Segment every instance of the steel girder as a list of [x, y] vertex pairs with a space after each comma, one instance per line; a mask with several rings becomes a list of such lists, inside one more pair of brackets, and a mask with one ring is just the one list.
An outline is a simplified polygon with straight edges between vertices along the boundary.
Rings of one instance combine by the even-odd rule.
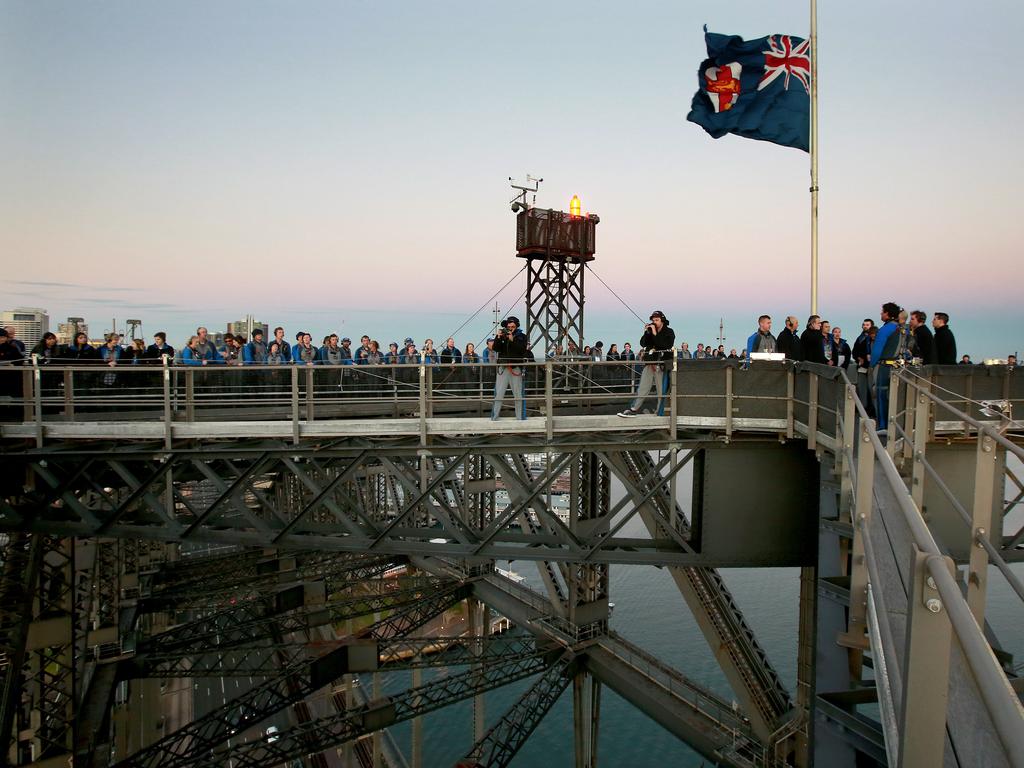
[[[224, 743], [235, 733], [257, 724], [277, 712], [303, 701], [319, 689], [348, 673], [348, 649], [343, 647], [317, 658], [300, 662], [291, 668], [161, 739], [117, 764], [118, 768], [190, 766], [211, 750]], [[464, 598], [468, 592], [468, 585], [456, 584], [432, 594], [364, 630], [360, 635], [369, 638], [386, 639], [398, 637], [420, 626]], [[300, 740], [306, 745], [305, 752], [316, 751], [307, 735], [303, 734]], [[275, 645], [281, 645], [279, 636]]]
[[458, 764], [458, 768], [505, 768], [511, 761], [575, 676], [576, 658], [571, 652], [566, 652], [546, 670], [469, 751], [463, 761]]
[[399, 695], [371, 701], [364, 705], [298, 725], [281, 733], [273, 742], [266, 740], [248, 742], [232, 750], [230, 759], [239, 768], [260, 768], [300, 757], [312, 751], [323, 751], [363, 735], [422, 715], [476, 695], [534, 675], [544, 670], [559, 657], [535, 653], [489, 664], [457, 675], [446, 675], [423, 685], [412, 688]]
[[23, 669], [26, 657], [28, 633], [32, 615], [32, 607], [44, 551], [44, 538], [38, 535], [14, 533], [3, 543], [0, 565], [0, 674], [2, 678], [2, 699], [0, 703], [0, 744], [5, 762], [19, 763], [17, 744], [12, 742], [18, 730], [18, 715], [23, 683]]
[[214, 646], [224, 648], [267, 637], [276, 632], [298, 632], [374, 613], [418, 604], [426, 595], [443, 592], [446, 587], [444, 580], [434, 579], [413, 579], [411, 583], [396, 589], [382, 588], [378, 593], [346, 597], [326, 602], [316, 599], [306, 604], [307, 591], [303, 584], [290, 588], [267, 599], [247, 601], [149, 637], [139, 643], [140, 651], [160, 653], [172, 649], [202, 649]]
[[351, 553], [324, 552], [315, 554], [309, 559], [302, 558], [297, 564], [287, 557], [261, 560], [254, 571], [265, 565], [265, 571], [259, 575], [222, 578], [213, 574], [206, 583], [153, 591], [139, 602], [146, 612], [171, 608], [179, 611], [207, 609], [258, 598], [272, 590], [279, 590], [290, 585], [316, 582], [324, 584], [324, 593], [328, 595], [369, 580], [377, 579], [400, 559], [388, 556], [369, 557]]
[[[490, 520], [482, 528], [474, 522], [464, 495], [452, 487], [452, 474], [469, 455], [464, 449], [443, 460], [443, 468], [434, 470], [422, 491], [414, 484], [413, 468], [396, 457], [382, 458], [402, 485], [404, 506], [394, 517], [376, 521], [336, 479], [367, 459], [334, 459], [336, 468], [314, 459], [296, 462], [289, 454], [264, 451], [244, 459], [204, 461], [190, 455], [165, 457], [167, 463], [182, 465], [166, 473], [157, 461], [142, 470], [124, 459], [111, 462], [130, 490], [122, 500], [94, 491], [97, 481], [91, 478], [81, 489], [56, 478], [73, 472], [73, 462], [64, 466], [56, 456], [32, 465], [41, 471], [43, 506], [34, 510], [29, 528], [67, 530], [78, 535], [138, 536], [175, 541], [217, 541], [254, 546], [321, 549], [389, 555], [437, 553], [462, 557], [564, 561], [658, 563], [701, 562], [701, 556], [681, 544], [682, 537], [666, 540], [618, 538], [584, 525], [577, 534], [534, 500], [529, 505], [546, 521], [544, 526], [527, 534]], [[280, 506], [259, 488], [287, 471], [303, 485], [302, 502], [289, 507]], [[489, 454], [488, 461], [511, 483], [517, 472], [507, 455]], [[166, 503], [165, 478], [192, 475], [203, 480], [176, 481], [173, 506]], [[513, 520], [517, 510], [507, 510], [500, 520]], [[160, 488], [144, 489], [149, 481], [160, 483]], [[97, 467], [101, 459], [89, 459]], [[538, 496], [533, 487], [527, 495]]]
[[537, 639], [530, 635], [511, 635], [501, 634], [476, 637], [395, 638], [388, 640], [291, 641], [275, 644], [270, 641], [235, 645], [225, 649], [197, 650], [185, 649], [143, 654], [118, 662], [120, 679], [151, 677], [170, 678], [278, 676], [287, 673], [295, 663], [344, 647], [350, 649], [349, 670], [353, 673], [403, 669], [442, 667], [475, 663], [515, 652], [529, 653], [536, 649]]
[[[672, 578], [688, 606], [739, 701], [750, 718], [759, 737], [766, 740], [776, 728], [780, 719], [792, 712], [789, 694], [721, 577], [714, 569], [669, 567]], [[647, 452], [637, 451], [618, 454], [606, 454], [606, 458], [629, 493], [644, 500], [638, 509], [645, 524], [654, 536], [667, 536], [674, 517], [680, 530], [688, 530], [688, 523], [680, 510], [671, 513], [668, 489], [659, 487], [658, 493], [645, 494], [642, 479], [655, 463]]]

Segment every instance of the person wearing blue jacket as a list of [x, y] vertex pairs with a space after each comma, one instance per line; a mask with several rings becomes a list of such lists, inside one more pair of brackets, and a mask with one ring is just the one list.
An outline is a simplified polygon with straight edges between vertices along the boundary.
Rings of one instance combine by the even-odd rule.
[[900, 337], [897, 319], [901, 310], [895, 302], [886, 302], [882, 307], [880, 318], [883, 324], [878, 330], [870, 351], [870, 365], [875, 378], [877, 429], [880, 434], [887, 433], [889, 389], [892, 365], [896, 362]]
[[280, 355], [280, 359], [285, 363], [289, 363], [292, 361], [291, 350], [291, 346], [284, 338], [284, 330], [281, 326], [274, 328], [274, 338], [268, 344], [268, 356], [269, 354], [269, 344], [275, 342], [279, 345], [277, 354]]
[[199, 337], [193, 334], [190, 338], [186, 346], [182, 349], [181, 356], [181, 364], [188, 366], [203, 366], [207, 365], [209, 361], [203, 357], [202, 352], [198, 349]]
[[311, 334], [305, 332], [301, 334], [301, 338], [292, 349], [292, 359], [296, 365], [316, 365], [319, 359], [319, 349], [311, 344], [312, 339]]
[[267, 346], [264, 341], [262, 328], [254, 328], [252, 334], [252, 338], [243, 348], [242, 355], [244, 365], [261, 365], [266, 363], [267, 357]]
[[749, 360], [752, 353], [775, 353], [777, 350], [777, 340], [771, 332], [772, 318], [768, 315], [761, 315], [758, 320], [758, 329], [748, 338], [746, 346], [747, 358]]

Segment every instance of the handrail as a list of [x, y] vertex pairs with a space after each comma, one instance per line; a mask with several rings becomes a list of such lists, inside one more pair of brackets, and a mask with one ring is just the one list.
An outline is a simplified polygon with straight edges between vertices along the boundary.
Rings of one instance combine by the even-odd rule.
[[[927, 567], [950, 617], [950, 621], [978, 684], [984, 702], [1006, 753], [1014, 760], [1024, 760], [1024, 729], [1021, 722], [1024, 712], [970, 610], [956, 580], [947, 567], [942, 554], [924, 519], [911, 498], [895, 464], [883, 446], [859, 398], [854, 402], [864, 428], [863, 433], [890, 488], [905, 522], [918, 549], [927, 556]], [[844, 372], [843, 377], [848, 392], [854, 389]], [[858, 440], [858, 451], [864, 449], [864, 441]]]
[[940, 406], [961, 421], [971, 425], [980, 433], [987, 435], [1000, 445], [1024, 461], [1024, 448], [1007, 439], [1003, 434], [988, 424], [979, 421], [968, 414], [956, 408], [929, 390], [920, 387], [915, 383], [901, 376], [901, 380], [909, 387], [913, 387], [918, 393], [924, 395], [935, 404]]

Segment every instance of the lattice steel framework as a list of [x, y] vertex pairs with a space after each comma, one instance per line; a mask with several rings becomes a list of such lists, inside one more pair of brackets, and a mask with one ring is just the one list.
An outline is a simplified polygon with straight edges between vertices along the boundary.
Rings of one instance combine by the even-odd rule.
[[584, 335], [584, 287], [586, 263], [594, 259], [596, 216], [572, 216], [563, 212], [546, 209], [532, 208], [517, 214], [517, 250], [520, 257], [527, 259], [526, 323], [525, 330], [536, 358], [543, 359], [559, 350], [566, 353], [570, 342], [582, 350]]

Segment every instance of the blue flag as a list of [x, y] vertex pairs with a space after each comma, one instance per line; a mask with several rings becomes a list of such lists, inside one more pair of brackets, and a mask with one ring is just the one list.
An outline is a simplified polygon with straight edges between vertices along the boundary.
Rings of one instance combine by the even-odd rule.
[[701, 126], [715, 139], [730, 133], [809, 151], [810, 53], [808, 40], [788, 35], [773, 35], [749, 41], [738, 37], [705, 32], [706, 44], [709, 58], [702, 63], [698, 72], [699, 89], [693, 98], [687, 119]]

